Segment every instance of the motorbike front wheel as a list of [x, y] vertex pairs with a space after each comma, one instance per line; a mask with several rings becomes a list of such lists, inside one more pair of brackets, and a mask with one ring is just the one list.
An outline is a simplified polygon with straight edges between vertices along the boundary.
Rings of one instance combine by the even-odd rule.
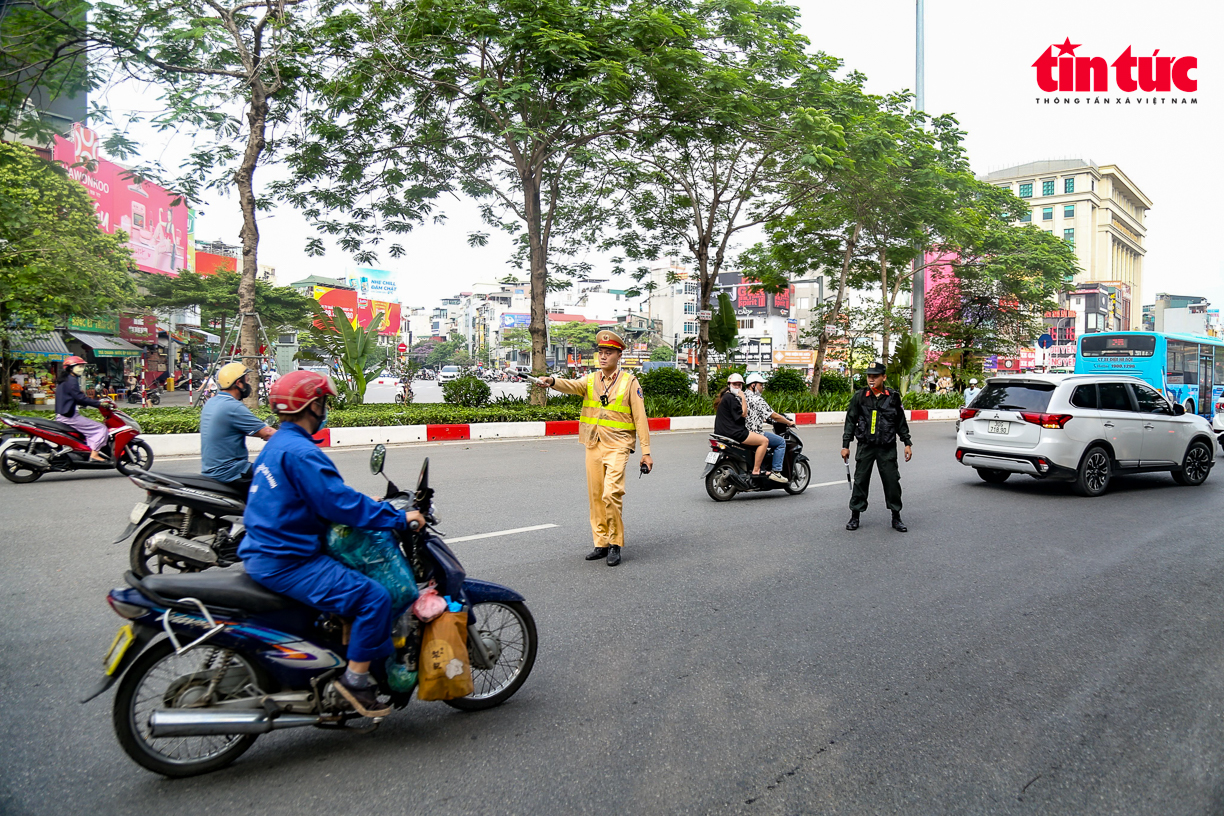
[[738, 491], [734, 484], [735, 474], [734, 470], [730, 465], [721, 464], [714, 467], [706, 477], [705, 484], [708, 495], [716, 501], [721, 502], [728, 501], [735, 497]]
[[[485, 602], [472, 605], [469, 614], [493, 664], [487, 668], [480, 668], [472, 661], [473, 693], [465, 697], [444, 701], [451, 707], [467, 711], [483, 710], [499, 705], [513, 695], [522, 686], [533, 667], [537, 649], [537, 634], [534, 618], [523, 602]], [[470, 653], [470, 660], [476, 657]]]
[[232, 706], [242, 699], [251, 698], [251, 707], [258, 707], [257, 700], [262, 694], [256, 670], [247, 660], [231, 651], [207, 647], [196, 648], [178, 657], [169, 640], [161, 640], [138, 657], [119, 684], [113, 707], [113, 723], [120, 746], [135, 762], [149, 770], [171, 777], [185, 777], [210, 772], [226, 766], [251, 747], [258, 735], [247, 734], [154, 738], [149, 731], [149, 718], [154, 710], [206, 706], [228, 703]]
[[809, 485], [810, 479], [810, 467], [806, 461], [794, 461], [791, 480], [785, 486], [786, 492], [792, 495], [797, 495], [803, 493]]
[[44, 472], [10, 457], [8, 453], [12, 450], [21, 450], [28, 453], [32, 453], [34, 449], [34, 442], [32, 438], [24, 441], [15, 441], [9, 444], [0, 455], [0, 472], [8, 481], [20, 484], [30, 483], [39, 479]]

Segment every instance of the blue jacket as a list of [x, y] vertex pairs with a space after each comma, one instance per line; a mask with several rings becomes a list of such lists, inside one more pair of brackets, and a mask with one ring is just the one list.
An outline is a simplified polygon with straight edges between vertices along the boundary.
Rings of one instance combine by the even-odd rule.
[[254, 463], [253, 477], [244, 518], [247, 534], [239, 549], [239, 556], [308, 557], [322, 552], [329, 524], [337, 523], [363, 529], [407, 529], [406, 513], [379, 502], [345, 484], [331, 459], [319, 449], [302, 427], [285, 421], [264, 447]]
[[78, 406], [91, 407], [97, 408], [101, 404], [100, 400], [92, 399], [86, 396], [80, 387], [78, 376], [72, 373], [56, 386], [56, 402], [55, 411], [57, 415], [71, 417], [75, 415]]

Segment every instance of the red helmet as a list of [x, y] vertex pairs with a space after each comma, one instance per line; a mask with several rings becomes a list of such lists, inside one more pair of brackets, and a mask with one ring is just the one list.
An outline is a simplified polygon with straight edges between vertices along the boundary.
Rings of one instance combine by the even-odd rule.
[[85, 365], [86, 361], [82, 358], [78, 356], [68, 356], [63, 362], [65, 367], [71, 368], [76, 365]]
[[270, 387], [270, 405], [275, 412], [286, 414], [295, 414], [303, 410], [312, 403], [329, 395], [339, 396], [331, 377], [311, 371], [294, 371], [280, 378]]

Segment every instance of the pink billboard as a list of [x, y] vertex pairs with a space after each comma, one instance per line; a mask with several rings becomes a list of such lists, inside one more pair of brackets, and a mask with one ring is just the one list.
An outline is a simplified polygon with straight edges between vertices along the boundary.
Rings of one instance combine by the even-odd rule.
[[[129, 236], [128, 244], [137, 267], [145, 272], [175, 276], [187, 268], [188, 250], [188, 207], [184, 201], [172, 206], [175, 195], [148, 181], [139, 182], [129, 177], [127, 171], [118, 165], [98, 157], [96, 133], [78, 124], [74, 126], [69, 139], [56, 136], [53, 158], [67, 166], [69, 175], [83, 185], [94, 200], [101, 229], [110, 235], [120, 229]], [[84, 166], [72, 166], [84, 161], [96, 161], [96, 170], [91, 172]]]

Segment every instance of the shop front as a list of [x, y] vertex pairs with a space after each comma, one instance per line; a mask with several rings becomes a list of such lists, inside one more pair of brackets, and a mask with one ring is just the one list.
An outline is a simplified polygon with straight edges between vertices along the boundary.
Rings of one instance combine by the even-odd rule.
[[14, 398], [24, 403], [42, 405], [54, 402], [55, 381], [60, 365], [71, 353], [57, 331], [44, 334], [30, 335], [13, 340], [10, 346], [11, 367], [8, 373]]
[[123, 388], [125, 381], [125, 364], [141, 356], [141, 349], [119, 337], [119, 317], [89, 319], [71, 318], [64, 333], [73, 352], [84, 358], [87, 363], [87, 378], [83, 385], [86, 389], [92, 388], [111, 393]]

